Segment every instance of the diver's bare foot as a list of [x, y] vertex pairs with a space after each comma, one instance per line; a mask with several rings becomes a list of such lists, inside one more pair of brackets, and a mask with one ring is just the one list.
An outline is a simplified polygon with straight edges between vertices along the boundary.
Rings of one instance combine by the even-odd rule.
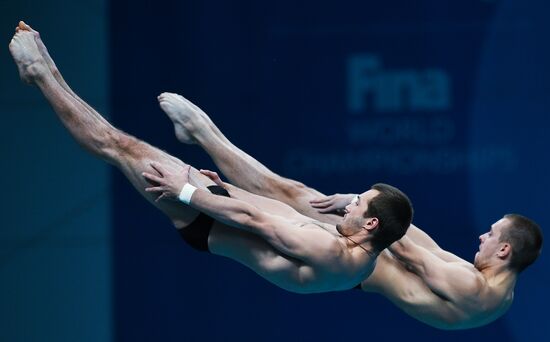
[[27, 30], [19, 29], [15, 34], [9, 45], [10, 52], [18, 68], [21, 80], [26, 83], [35, 83], [37, 79], [45, 75], [47, 68], [46, 64], [37, 47], [33, 33]]
[[21, 30], [26, 30], [32, 33], [34, 37], [36, 44], [40, 53], [47, 65], [52, 74], [57, 77], [59, 71], [55, 63], [51, 57], [45, 45], [42, 40], [38, 31], [34, 30], [31, 26], [27, 24], [22, 21], [20, 21], [16, 31]]
[[202, 115], [202, 110], [180, 95], [172, 93], [163, 93], [157, 98], [161, 107], [174, 124], [175, 132], [177, 138], [180, 142], [188, 144], [195, 144], [197, 141], [197, 135], [209, 128], [209, 124]]

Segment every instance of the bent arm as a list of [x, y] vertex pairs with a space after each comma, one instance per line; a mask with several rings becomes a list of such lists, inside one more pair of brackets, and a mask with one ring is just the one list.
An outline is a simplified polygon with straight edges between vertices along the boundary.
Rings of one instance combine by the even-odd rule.
[[389, 249], [408, 270], [418, 275], [433, 292], [444, 299], [454, 302], [458, 301], [462, 298], [479, 292], [481, 288], [481, 280], [471, 266], [464, 262], [451, 262], [445, 261], [427, 249], [415, 243], [406, 236], [401, 239], [390, 246]]

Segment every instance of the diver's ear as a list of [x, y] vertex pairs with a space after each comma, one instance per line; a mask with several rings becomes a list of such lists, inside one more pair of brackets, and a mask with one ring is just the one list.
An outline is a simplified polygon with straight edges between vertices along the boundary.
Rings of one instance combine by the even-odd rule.
[[501, 259], [506, 259], [511, 253], [511, 247], [510, 243], [502, 243], [498, 252], [497, 251], [497, 256]]
[[374, 217], [369, 217], [368, 219], [367, 217], [365, 224], [364, 222], [363, 228], [364, 228], [369, 231], [372, 231], [378, 227], [379, 223], [379, 222], [378, 218]]

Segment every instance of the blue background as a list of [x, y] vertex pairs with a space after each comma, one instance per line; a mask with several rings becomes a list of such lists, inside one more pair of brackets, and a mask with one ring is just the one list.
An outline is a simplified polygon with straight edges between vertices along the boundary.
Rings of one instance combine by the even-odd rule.
[[[252, 2], [113, 1], [106, 4], [106, 83], [110, 100], [106, 109], [116, 126], [200, 168], [215, 167], [201, 149], [177, 143], [170, 122], [159, 109], [155, 96], [164, 91], [179, 92], [204, 109], [231, 141], [278, 173], [301, 181], [325, 193], [362, 191], [379, 181], [396, 185], [408, 193], [416, 208], [414, 223], [426, 231], [444, 248], [472, 261], [480, 235], [505, 213], [517, 212], [533, 218], [545, 229], [549, 225], [547, 193], [550, 189], [547, 132], [550, 83], [550, 49], [546, 43], [550, 28], [546, 18], [550, 5], [543, 0], [468, 1], [456, 2], [424, 1]], [[164, 216], [142, 200], [117, 170], [112, 170], [108, 185], [111, 223], [109, 304], [105, 306], [112, 317], [107, 325], [111, 339], [119, 341], [186, 340], [297, 340], [430, 338], [452, 340], [546, 341], [550, 336], [546, 311], [549, 303], [547, 292], [549, 259], [546, 252], [518, 281], [514, 305], [504, 317], [484, 328], [455, 332], [437, 331], [407, 316], [381, 296], [357, 292], [299, 295], [284, 292], [232, 261], [196, 252], [184, 244]], [[53, 58], [73, 53], [68, 45], [60, 43]], [[64, 15], [47, 19], [37, 14], [34, 21], [64, 21]], [[16, 74], [11, 71], [5, 84], [15, 88]], [[48, 36], [62, 35], [65, 29], [54, 25]], [[73, 336], [89, 334], [75, 327]]]

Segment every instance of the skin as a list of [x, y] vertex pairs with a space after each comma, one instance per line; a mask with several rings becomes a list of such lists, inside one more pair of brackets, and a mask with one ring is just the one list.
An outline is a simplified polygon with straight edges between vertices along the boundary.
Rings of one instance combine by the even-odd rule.
[[[368, 242], [369, 236], [378, 226], [378, 218], [364, 218], [363, 213], [368, 209], [368, 202], [378, 194], [378, 190], [370, 190], [358, 196], [361, 200], [347, 207], [347, 216], [339, 227], [318, 223], [296, 212], [284, 204], [249, 193], [230, 184], [221, 182], [217, 174], [207, 170], [200, 171], [210, 177], [214, 182], [227, 190], [232, 198], [214, 196], [207, 191], [198, 188], [191, 196], [190, 206], [214, 218], [218, 221], [256, 235], [280, 252], [278, 256], [265, 259], [277, 264], [280, 257], [292, 258], [300, 263], [298, 269], [292, 271], [298, 279], [295, 284], [287, 282], [273, 282], [279, 286], [293, 292], [306, 293], [345, 290], [358, 284], [364, 275], [373, 271], [376, 254]], [[157, 201], [165, 200], [178, 201], [178, 195], [185, 184], [189, 182], [189, 168], [172, 168], [153, 161], [152, 167], [157, 171], [158, 176], [144, 171], [143, 175], [152, 185], [145, 190], [149, 193], [160, 193]], [[278, 279], [279, 268], [266, 268], [264, 277], [271, 279]], [[233, 246], [224, 246], [220, 242], [219, 249], [229, 249]], [[278, 207], [263, 205], [274, 201]], [[209, 248], [214, 245], [209, 240]]]
[[[473, 265], [442, 249], [426, 234], [412, 224], [405, 238], [380, 255], [374, 271], [362, 284], [363, 290], [382, 294], [413, 317], [438, 328], [457, 329], [479, 326], [494, 320], [505, 312], [511, 303], [517, 274], [506, 269], [510, 246], [497, 241], [502, 229], [508, 222], [505, 218], [492, 225], [492, 231], [480, 237], [481, 245]], [[170, 201], [155, 202], [155, 196], [142, 190], [149, 186], [141, 176], [145, 172], [155, 176], [154, 161], [169, 169], [182, 170], [187, 167], [184, 163], [114, 128], [93, 109], [72, 92], [61, 76], [36, 32], [21, 22], [16, 33], [9, 45], [23, 82], [37, 85], [72, 135], [85, 149], [119, 168], [142, 195], [168, 216], [176, 227], [183, 227], [194, 220], [198, 213], [195, 209]], [[350, 203], [349, 194], [325, 197], [319, 192], [300, 183], [278, 176], [230, 143], [203, 112], [187, 100], [182, 99], [186, 106], [174, 105], [177, 114], [172, 115], [177, 135], [183, 142], [200, 144], [208, 152], [230, 180], [249, 191], [284, 201], [303, 214], [333, 225], [322, 225], [334, 234], [336, 224], [342, 223], [342, 217], [322, 210], [330, 208], [341, 209], [342, 205], [335, 202]], [[217, 223], [212, 230], [209, 246], [213, 253], [230, 257], [249, 267], [272, 282], [285, 288], [285, 284], [297, 284], [298, 292], [312, 290], [302, 283], [308, 277], [294, 278], [303, 265], [294, 258], [283, 255], [258, 234]], [[213, 182], [193, 169], [189, 169], [189, 182], [202, 189]], [[227, 185], [238, 202], [240, 196], [254, 196], [249, 193]], [[270, 215], [287, 214], [278, 201], [271, 210]], [[356, 245], [346, 240], [345, 245], [351, 254], [360, 252]], [[194, 200], [201, 203], [201, 198], [210, 198], [206, 191], [198, 190]], [[268, 200], [258, 196], [252, 203], [262, 207], [259, 203]], [[322, 223], [308, 219], [304, 223], [316, 226]], [[319, 202], [324, 208], [313, 208], [312, 203]], [[211, 201], [204, 201], [205, 207]]]
[[[118, 168], [141, 194], [168, 217], [176, 228], [183, 229], [197, 218], [199, 210], [212, 216], [216, 219], [208, 241], [209, 249], [213, 254], [228, 257], [243, 264], [274, 284], [289, 291], [304, 293], [344, 290], [355, 286], [372, 272], [377, 254], [369, 242], [378, 223], [376, 218], [357, 219], [368, 209], [368, 201], [378, 194], [376, 190], [370, 190], [361, 195], [362, 200], [359, 205], [350, 208], [349, 218], [342, 222], [344, 236], [337, 232], [334, 225], [321, 223], [303, 215], [284, 203], [254, 194], [224, 183], [232, 198], [216, 196], [206, 190], [206, 186], [215, 184], [209, 177], [216, 179], [215, 175], [206, 171], [202, 173], [166, 153], [115, 128], [97, 112], [77, 96], [65, 82], [37, 32], [21, 21], [9, 45], [9, 49], [18, 68], [21, 79], [26, 83], [37, 86], [69, 132], [84, 149]], [[148, 192], [144, 190], [152, 185], [146, 181], [145, 176], [168, 194], [167, 180], [193, 184], [198, 189], [193, 195], [190, 205], [168, 200], [156, 201], [155, 190]], [[160, 95], [159, 100], [160, 107], [170, 116], [176, 107], [170, 96]]]
[[[498, 242], [502, 228], [511, 223], [504, 217], [492, 225], [489, 232], [480, 236], [480, 250], [476, 255], [474, 265], [440, 248], [431, 237], [414, 225], [410, 226], [405, 237], [380, 254], [374, 272], [362, 281], [362, 289], [367, 292], [380, 293], [405, 312], [420, 321], [439, 329], [468, 329], [488, 324], [504, 314], [512, 303], [517, 274], [507, 268], [510, 252], [510, 244]], [[182, 96], [178, 96], [177, 107], [169, 118], [174, 122], [176, 136], [182, 143], [197, 144], [205, 150], [229, 181], [253, 193], [276, 199], [289, 205], [304, 215], [326, 223], [341, 225], [343, 211], [356, 195], [350, 194], [339, 194], [327, 196], [299, 182], [279, 176], [230, 142], [203, 111]]]
[[[399, 273], [400, 281], [389, 286], [390, 293], [397, 294], [391, 298], [399, 307], [419, 320], [436, 327], [446, 329], [460, 329], [477, 327], [490, 323], [505, 313], [512, 303], [517, 274], [507, 268], [511, 250], [509, 243], [498, 242], [503, 228], [510, 224], [509, 219], [503, 218], [492, 225], [491, 230], [480, 236], [480, 250], [476, 255], [474, 265], [439, 248], [424, 247], [407, 236], [392, 245], [389, 249], [392, 255], [406, 270]], [[404, 290], [414, 292], [410, 301]], [[378, 277], [388, 277], [387, 269]]]

